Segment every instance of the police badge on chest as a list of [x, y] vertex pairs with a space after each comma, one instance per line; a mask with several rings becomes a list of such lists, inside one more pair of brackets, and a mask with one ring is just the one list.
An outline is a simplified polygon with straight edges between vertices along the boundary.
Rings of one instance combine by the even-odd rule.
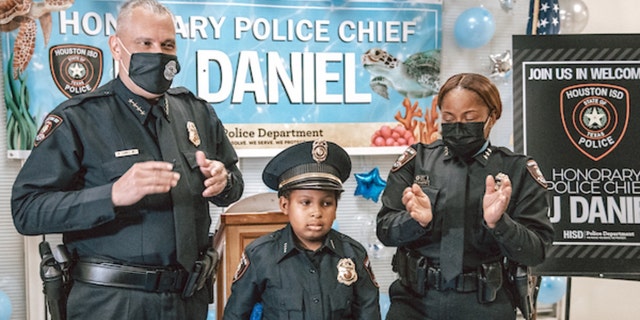
[[355, 269], [355, 265], [353, 261], [349, 258], [344, 258], [339, 261], [337, 266], [338, 270], [338, 274], [337, 278], [338, 282], [344, 284], [348, 286], [357, 281], [358, 279], [357, 273]]

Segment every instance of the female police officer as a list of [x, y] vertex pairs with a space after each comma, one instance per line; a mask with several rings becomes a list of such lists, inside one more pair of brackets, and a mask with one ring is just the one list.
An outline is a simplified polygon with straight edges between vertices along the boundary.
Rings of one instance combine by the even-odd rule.
[[430, 144], [415, 144], [408, 148], [393, 165], [382, 198], [382, 207], [377, 216], [377, 235], [383, 244], [398, 247], [393, 263], [394, 271], [398, 273], [398, 278], [389, 288], [391, 303], [386, 319], [516, 319], [514, 296], [508, 290], [503, 263], [505, 259], [530, 266], [543, 262], [546, 248], [553, 240], [553, 230], [547, 215], [546, 182], [534, 160], [527, 156], [516, 154], [505, 148], [492, 146], [487, 140], [492, 127], [501, 115], [502, 107], [498, 89], [483, 75], [466, 73], [452, 76], [441, 88], [438, 95], [440, 112], [442, 116], [442, 139]]

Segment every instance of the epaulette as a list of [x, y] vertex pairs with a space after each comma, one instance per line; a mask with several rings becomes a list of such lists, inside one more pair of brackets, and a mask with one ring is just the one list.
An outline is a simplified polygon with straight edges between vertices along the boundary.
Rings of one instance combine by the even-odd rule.
[[179, 86], [181, 87], [173, 87], [167, 90], [167, 93], [171, 95], [192, 94], [191, 93], [191, 91], [185, 87], [183, 86]]
[[281, 237], [281, 230], [278, 230], [268, 234], [260, 237], [251, 242], [247, 247], [249, 250], [249, 248], [253, 250], [254, 249], [265, 244], [273, 242], [279, 240]]
[[173, 87], [168, 90], [167, 93], [172, 96], [187, 95], [197, 100], [199, 100], [206, 104], [209, 104], [209, 102], [202, 98], [194, 94], [192, 91], [185, 87]]
[[367, 252], [363, 245], [358, 241], [345, 234], [341, 233], [340, 235], [340, 239], [345, 242], [349, 244], [358, 254], [360, 256], [365, 256]]
[[110, 89], [101, 89], [103, 90], [98, 90], [91, 92], [75, 96], [63, 102], [58, 106], [61, 108], [66, 108], [74, 106], [80, 105], [84, 102], [92, 99], [104, 97], [113, 95], [114, 91]]

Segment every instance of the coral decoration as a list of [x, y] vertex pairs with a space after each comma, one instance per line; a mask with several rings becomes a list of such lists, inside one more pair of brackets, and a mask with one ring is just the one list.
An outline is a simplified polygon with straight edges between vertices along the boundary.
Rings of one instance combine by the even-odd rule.
[[410, 98], [405, 98], [402, 104], [406, 111], [404, 117], [399, 110], [394, 117], [399, 123], [394, 129], [387, 125], [384, 125], [372, 135], [371, 142], [371, 146], [395, 146], [410, 145], [419, 142], [428, 144], [440, 139], [438, 123], [439, 114], [437, 110], [437, 95], [432, 98], [431, 108], [429, 111], [425, 110], [424, 117], [422, 109], [420, 109], [417, 101], [412, 104]]
[[429, 113], [425, 113], [424, 118], [425, 122], [419, 124], [420, 129], [419, 132], [420, 136], [419, 140], [424, 143], [429, 144], [441, 138], [437, 124], [437, 120], [439, 116], [437, 110], [437, 96], [432, 99], [431, 109]]
[[374, 146], [404, 146], [414, 144], [416, 140], [413, 133], [405, 128], [402, 124], [399, 124], [393, 128], [385, 124], [372, 135], [371, 144]]
[[418, 118], [422, 117], [422, 110], [420, 109], [417, 101], [412, 105], [409, 98], [404, 98], [402, 105], [406, 108], [405, 117], [402, 117], [400, 110], [397, 112], [394, 118], [399, 122], [409, 131], [413, 133], [417, 127], [418, 121], [413, 119], [414, 117], [418, 117]]

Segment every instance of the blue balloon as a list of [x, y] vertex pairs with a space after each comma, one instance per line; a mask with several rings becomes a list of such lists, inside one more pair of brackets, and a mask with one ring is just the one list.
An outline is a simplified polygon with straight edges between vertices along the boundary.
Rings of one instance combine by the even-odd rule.
[[209, 309], [208, 312], [206, 320], [216, 320], [216, 310], [214, 309]]
[[464, 48], [478, 48], [488, 43], [493, 37], [496, 28], [492, 14], [486, 9], [482, 7], [473, 7], [462, 12], [456, 20], [454, 27], [454, 36], [458, 45]]
[[263, 307], [262, 303], [256, 303], [254, 306], [254, 307], [250, 316], [250, 320], [258, 320], [262, 319]]
[[382, 318], [382, 319], [386, 319], [386, 316], [391, 304], [389, 295], [385, 293], [380, 293], [380, 297], [379, 300]]
[[540, 289], [538, 295], [537, 302], [543, 304], [549, 305], [554, 304], [561, 300], [564, 295], [565, 295], [567, 287], [567, 281], [566, 277], [555, 277], [542, 277], [540, 285]]
[[386, 186], [386, 182], [380, 176], [378, 167], [376, 167], [367, 173], [358, 173], [354, 174], [356, 181], [357, 185], [355, 190], [354, 195], [361, 195], [365, 198], [370, 199], [375, 202], [378, 202], [379, 197], [382, 192]]
[[11, 317], [12, 311], [12, 307], [10, 299], [7, 295], [7, 294], [2, 291], [0, 291], [0, 320], [9, 320]]

